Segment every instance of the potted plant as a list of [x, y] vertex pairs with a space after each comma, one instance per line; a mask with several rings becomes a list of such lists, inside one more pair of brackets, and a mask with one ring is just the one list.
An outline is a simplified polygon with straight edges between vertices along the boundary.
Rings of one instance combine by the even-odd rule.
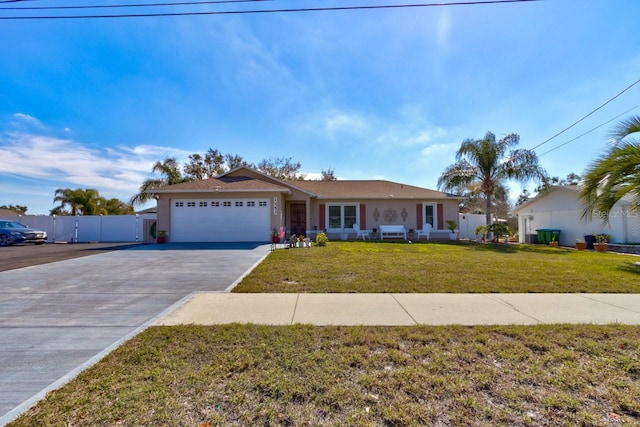
[[160, 244], [166, 243], [167, 232], [164, 230], [159, 230], [157, 233], [156, 243]]
[[305, 237], [304, 235], [300, 235], [299, 237], [298, 235], [298, 241], [297, 246], [300, 247], [304, 247]]
[[553, 233], [551, 239], [550, 243], [549, 241], [549, 246], [554, 247], [558, 247], [559, 243], [556, 239], [556, 235], [557, 234]]
[[372, 234], [373, 238], [377, 238], [378, 229], [375, 227], [373, 228], [372, 229]]
[[587, 247], [587, 243], [584, 239], [578, 238], [576, 239], [575, 248], [578, 250], [585, 250]]
[[272, 230], [271, 237], [271, 242], [275, 244], [280, 242], [280, 237], [279, 237], [277, 228], [275, 228]]
[[447, 220], [446, 223], [447, 223], [447, 227], [450, 231], [449, 236], [450, 240], [456, 240], [457, 236], [456, 227], [457, 229], [457, 222], [454, 220]]
[[607, 242], [609, 241], [610, 237], [609, 235], [605, 234], [594, 234], [594, 238], [595, 240], [593, 245], [596, 252], [606, 252], [607, 248]]

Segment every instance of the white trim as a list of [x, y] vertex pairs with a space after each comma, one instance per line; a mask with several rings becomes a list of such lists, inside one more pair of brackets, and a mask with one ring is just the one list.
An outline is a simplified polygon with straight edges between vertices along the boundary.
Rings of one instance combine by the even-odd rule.
[[[356, 202], [343, 202], [341, 203], [326, 203], [325, 206], [326, 229], [328, 233], [341, 233], [345, 230], [344, 223], [344, 206], [355, 206], [356, 210], [356, 218], [355, 223], [360, 224], [360, 203]], [[329, 208], [333, 206], [339, 206], [341, 209], [341, 228], [329, 228], [330, 221]], [[350, 227], [345, 229], [349, 230], [353, 228]]]
[[438, 203], [436, 202], [423, 202], [422, 205], [422, 224], [426, 223], [426, 206], [432, 206], [433, 208], [433, 218], [432, 231], [438, 230], [437, 226], [438, 224], [438, 208], [437, 210]]

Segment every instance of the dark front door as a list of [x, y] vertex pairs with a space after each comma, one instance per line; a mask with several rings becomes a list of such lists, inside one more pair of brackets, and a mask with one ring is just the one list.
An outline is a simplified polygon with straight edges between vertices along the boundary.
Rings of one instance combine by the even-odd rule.
[[298, 204], [291, 204], [290, 207], [291, 229], [291, 233], [298, 236], [305, 235], [307, 230], [306, 225], [306, 204], [302, 203]]

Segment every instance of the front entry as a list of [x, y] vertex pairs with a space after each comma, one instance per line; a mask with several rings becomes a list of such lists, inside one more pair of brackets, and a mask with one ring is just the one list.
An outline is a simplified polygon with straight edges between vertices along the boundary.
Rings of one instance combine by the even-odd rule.
[[305, 235], [307, 230], [306, 225], [306, 204], [302, 203], [296, 203], [290, 205], [290, 220], [291, 234], [294, 234], [298, 236]]

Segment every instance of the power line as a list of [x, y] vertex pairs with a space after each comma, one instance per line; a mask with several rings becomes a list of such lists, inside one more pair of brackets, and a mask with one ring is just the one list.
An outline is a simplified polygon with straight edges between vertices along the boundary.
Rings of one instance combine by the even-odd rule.
[[553, 148], [537, 156], [539, 157], [543, 156], [564, 146], [594, 131], [626, 114], [635, 109], [640, 105], [637, 105], [605, 122], [582, 134]]
[[357, 6], [329, 7], [285, 9], [247, 10], [226, 11], [192, 12], [156, 13], [128, 14], [100, 15], [63, 15], [57, 16], [53, 15], [45, 16], [26, 16], [0, 17], [0, 20], [71, 19], [88, 19], [121, 18], [160, 17], [219, 15], [232, 15], [253, 14], [276, 13], [315, 12], [358, 10], [393, 9], [454, 6], [480, 5], [533, 2], [545, 1], [543, 0], [489, 0], [487, 1], [467, 1], [444, 3], [400, 4], [402, 5], [379, 5]]
[[640, 78], [633, 83], [624, 89], [616, 95], [583, 117], [561, 131], [539, 144], [532, 148], [531, 150], [534, 150], [543, 145], [554, 139], [568, 130], [572, 128], [608, 104], [617, 98], [637, 84], [640, 83]]
[[[194, 5], [217, 4], [242, 3], [260, 2], [275, 1], [277, 0], [217, 0], [215, 1], [194, 1], [182, 2], [160, 3], [123, 4], [113, 5], [87, 5], [65, 6], [38, 6], [4, 7], [0, 7], [0, 10], [49, 10], [72, 9], [90, 9], [113, 8], [149, 7], [176, 6], [187, 6]], [[10, 0], [13, 1], [26, 1], [24, 0]], [[0, 3], [4, 3], [1, 0]]]

